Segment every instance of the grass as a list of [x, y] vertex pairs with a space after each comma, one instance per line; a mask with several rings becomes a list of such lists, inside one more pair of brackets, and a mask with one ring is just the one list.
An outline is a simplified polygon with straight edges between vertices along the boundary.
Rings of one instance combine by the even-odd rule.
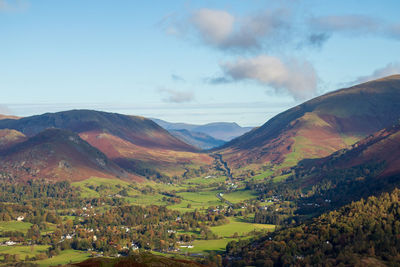
[[[184, 181], [183, 180], [183, 184], [203, 185], [209, 185], [213, 183], [221, 183], [225, 182], [226, 178], [225, 176], [220, 176], [218, 177], [214, 177], [210, 178], [200, 177], [188, 179]], [[207, 176], [209, 175], [204, 175]]]
[[32, 224], [27, 222], [9, 221], [0, 221], [0, 232], [7, 231], [17, 231], [21, 232], [26, 233], [28, 230], [32, 225]]
[[[184, 192], [178, 193], [176, 194], [182, 197], [182, 201], [181, 203], [169, 206], [170, 209], [178, 210], [183, 212], [188, 211], [192, 211], [196, 209], [200, 209], [207, 208], [210, 206], [217, 206], [223, 204], [216, 196], [216, 194], [220, 191], [212, 190], [211, 191], [189, 192]], [[187, 208], [188, 204], [190, 204], [192, 208]]]
[[287, 174], [283, 175], [277, 176], [273, 178], [273, 182], [279, 182], [283, 181], [289, 177], [290, 176], [292, 175], [290, 174]]
[[255, 195], [254, 192], [250, 190], [237, 190], [239, 191], [229, 192], [231, 193], [226, 193], [223, 195], [224, 199], [225, 199], [233, 203], [239, 203], [244, 201], [245, 200], [251, 199], [256, 197], [256, 193]]
[[[95, 177], [91, 177], [91, 178], [81, 181], [72, 183], [71, 185], [74, 186], [79, 187], [81, 190], [81, 196], [90, 198], [93, 197], [98, 197], [111, 194], [115, 194], [122, 190], [122, 188], [126, 187], [131, 183], [118, 179], [111, 179]], [[95, 190], [88, 188], [92, 185], [95, 189], [98, 186], [103, 186], [107, 188], [107, 189], [97, 192]]]
[[50, 246], [46, 245], [34, 245], [33, 247], [31, 246], [0, 246], [0, 253], [3, 253], [13, 255], [19, 255], [20, 259], [25, 259], [26, 256], [32, 257], [36, 255], [41, 253], [45, 253]]
[[169, 204], [161, 199], [165, 196], [155, 193], [153, 194], [140, 194], [128, 197], [124, 197], [129, 203], [139, 205], [165, 205]]
[[237, 232], [239, 236], [243, 236], [250, 232], [254, 230], [267, 230], [272, 231], [276, 228], [275, 227], [274, 225], [264, 224], [259, 224], [249, 223], [244, 220], [240, 218], [229, 218], [230, 223], [228, 224], [222, 225], [220, 226], [210, 227], [211, 231], [216, 234], [220, 237], [226, 237], [224, 238], [232, 237]]
[[251, 178], [257, 181], [258, 180], [263, 180], [268, 177], [272, 175], [273, 173], [273, 171], [272, 170], [268, 170], [252, 177]]
[[81, 262], [87, 259], [88, 259], [91, 254], [87, 252], [78, 251], [74, 250], [64, 250], [58, 255], [51, 258], [46, 259], [38, 261], [33, 262], [42, 266], [49, 266], [60, 265], [58, 264], [64, 265], [70, 263], [74, 263]]
[[180, 248], [181, 251], [187, 253], [185, 252], [192, 253], [208, 253], [212, 251], [219, 252], [223, 252], [226, 250], [226, 246], [229, 242], [233, 240], [237, 240], [238, 239], [229, 238], [225, 238], [227, 239], [207, 240], [197, 240], [193, 241], [192, 245], [195, 247], [191, 248]]

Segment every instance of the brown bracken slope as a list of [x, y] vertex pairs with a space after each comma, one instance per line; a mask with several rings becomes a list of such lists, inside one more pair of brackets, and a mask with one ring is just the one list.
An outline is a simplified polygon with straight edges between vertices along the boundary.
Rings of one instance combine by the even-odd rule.
[[225, 161], [233, 167], [244, 167], [249, 164], [278, 164], [283, 167], [295, 165], [298, 161], [307, 158], [325, 157], [338, 150], [345, 148], [363, 138], [381, 129], [390, 126], [400, 118], [400, 75], [395, 75], [332, 92], [313, 99], [277, 115], [262, 126], [228, 143], [215, 152], [222, 154]]
[[0, 172], [3, 178], [7, 178], [11, 180], [45, 179], [53, 181], [63, 180], [78, 181], [92, 177], [117, 178], [140, 181], [141, 178], [128, 173], [111, 161], [100, 151], [83, 140], [76, 134], [69, 131], [57, 129], [48, 129], [24, 141], [15, 144], [7, 148], [0, 150]]
[[187, 144], [173, 136], [167, 131], [152, 121], [143, 117], [133, 116], [89, 110], [73, 110], [64, 112], [50, 113], [18, 119], [8, 119], [0, 120], [0, 129], [13, 129], [18, 131], [29, 137], [33, 136], [46, 129], [55, 128], [68, 130], [78, 134], [84, 140], [101, 151], [109, 158], [122, 167], [134, 173], [138, 173], [143, 174], [145, 169], [151, 169], [170, 176], [184, 174], [186, 165], [197, 166], [211, 164], [212, 158], [205, 154], [200, 154], [197, 149], [192, 146]]

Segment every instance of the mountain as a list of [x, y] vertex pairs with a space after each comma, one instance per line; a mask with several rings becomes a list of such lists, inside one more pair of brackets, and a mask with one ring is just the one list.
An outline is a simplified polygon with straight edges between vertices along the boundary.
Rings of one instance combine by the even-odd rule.
[[28, 136], [33, 136], [48, 128], [53, 128], [66, 129], [76, 133], [103, 132], [117, 136], [134, 144], [147, 147], [153, 147], [187, 151], [195, 151], [196, 149], [172, 136], [166, 131], [150, 120], [142, 117], [134, 116], [129, 116], [115, 113], [111, 113], [89, 110], [73, 110], [64, 112], [50, 113], [22, 118], [18, 120], [10, 119], [5, 119], [0, 121], [0, 128], [5, 130], [5, 128], [18, 130]]
[[51, 113], [22, 118], [18, 120], [12, 119], [8, 119], [0, 120], [0, 129], [13, 129], [22, 133], [28, 137], [32, 137], [46, 129], [55, 128], [67, 130], [79, 134], [80, 137], [101, 151], [109, 158], [122, 167], [132, 172], [146, 177], [150, 172], [152, 176], [159, 176], [162, 174], [169, 176], [183, 174], [185, 170], [184, 166], [191, 164], [198, 166], [211, 163], [213, 159], [207, 155], [197, 153], [198, 149], [178, 139], [152, 121], [142, 117], [133, 116], [89, 110], [72, 110], [63, 112]]
[[7, 119], [18, 119], [21, 118], [16, 116], [10, 115], [6, 115], [0, 114], [0, 120]]
[[[318, 199], [330, 199], [330, 208], [335, 208], [360, 199], [383, 192], [388, 192], [400, 186], [400, 123], [393, 126], [375, 133], [363, 139], [350, 147], [346, 149], [340, 150], [327, 157], [318, 159], [308, 159], [300, 161], [298, 165], [292, 169], [292, 176], [287, 179], [286, 183], [287, 187], [302, 193], [307, 197], [303, 202], [314, 202]], [[314, 209], [314, 213], [318, 209]]]
[[223, 158], [232, 167], [240, 168], [250, 164], [264, 165], [269, 164], [278, 164], [282, 167], [295, 165], [300, 159], [324, 157], [338, 150], [343, 149], [363, 138], [383, 128], [390, 126], [400, 118], [400, 75], [395, 75], [332, 92], [313, 99], [288, 110], [272, 118], [262, 126], [225, 144], [216, 153], [222, 154]]
[[182, 123], [172, 123], [168, 122], [158, 119], [151, 119], [162, 127], [168, 130], [186, 130], [192, 132], [196, 132], [206, 134], [216, 139], [225, 141], [229, 141], [233, 139], [244, 134], [252, 129], [252, 127], [242, 127], [235, 123], [219, 122], [202, 125], [198, 125]]
[[208, 135], [203, 133], [190, 131], [188, 130], [183, 129], [181, 130], [169, 130], [170, 133], [179, 139], [200, 149], [207, 150], [205, 149], [210, 149], [221, 146], [221, 145], [225, 144], [225, 141], [216, 139]]
[[102, 177], [109, 178], [118, 177], [133, 180], [138, 178], [126, 172], [110, 160], [101, 152], [83, 140], [76, 134], [69, 131], [57, 129], [47, 129], [32, 137], [0, 151], [0, 172], [9, 179], [28, 180], [38, 178], [42, 179], [57, 180], [67, 180], [74, 181], [81, 180], [92, 177]]
[[15, 144], [26, 140], [27, 139], [25, 135], [18, 131], [14, 130], [6, 129], [2, 129], [4, 130], [0, 130], [0, 150], [10, 147]]
[[299, 163], [299, 168], [306, 169], [317, 169], [323, 169], [324, 171], [335, 170], [342, 170], [351, 168], [369, 163], [383, 164], [382, 171], [378, 176], [383, 177], [394, 175], [400, 175], [400, 123], [388, 128], [383, 129], [363, 139], [346, 149], [340, 150], [327, 157], [321, 159], [305, 160]]

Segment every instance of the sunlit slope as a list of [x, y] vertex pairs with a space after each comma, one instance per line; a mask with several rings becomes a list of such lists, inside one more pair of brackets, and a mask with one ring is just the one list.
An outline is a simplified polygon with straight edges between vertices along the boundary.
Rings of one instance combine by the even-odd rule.
[[313, 99], [277, 115], [262, 126], [224, 145], [217, 153], [221, 153], [230, 166], [234, 168], [243, 167], [249, 164], [278, 164], [283, 167], [295, 165], [301, 159], [308, 158], [325, 157], [338, 150], [345, 148], [366, 136], [391, 125], [400, 118], [400, 75], [395, 75], [333, 92]]

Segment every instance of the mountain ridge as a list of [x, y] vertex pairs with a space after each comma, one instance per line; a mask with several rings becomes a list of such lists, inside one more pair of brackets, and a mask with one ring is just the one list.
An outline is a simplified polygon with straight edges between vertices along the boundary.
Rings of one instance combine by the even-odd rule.
[[239, 168], [251, 163], [264, 164], [276, 164], [284, 166], [293, 166], [300, 160], [306, 158], [315, 158], [327, 156], [336, 151], [345, 148], [366, 136], [390, 125], [400, 117], [400, 74], [334, 91], [310, 100], [279, 114], [268, 121], [264, 125], [233, 140], [215, 151], [222, 154], [225, 160], [231, 165]]

